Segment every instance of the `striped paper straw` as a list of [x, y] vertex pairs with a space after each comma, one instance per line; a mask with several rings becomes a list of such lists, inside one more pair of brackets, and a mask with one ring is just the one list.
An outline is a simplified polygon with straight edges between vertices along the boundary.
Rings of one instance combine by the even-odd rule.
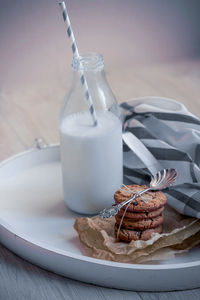
[[83, 87], [86, 100], [89, 106], [89, 110], [92, 118], [93, 124], [95, 127], [97, 124], [97, 119], [92, 98], [90, 94], [86, 78], [84, 74], [83, 67], [80, 57], [79, 53], [75, 39], [72, 28], [70, 20], [67, 12], [66, 5], [64, 1], [60, 2], [59, 3], [61, 7], [64, 21], [67, 25], [67, 33], [72, 42], [72, 51], [74, 55], [75, 56], [79, 59], [80, 63], [80, 72], [79, 70], [80, 76], [80, 80]]

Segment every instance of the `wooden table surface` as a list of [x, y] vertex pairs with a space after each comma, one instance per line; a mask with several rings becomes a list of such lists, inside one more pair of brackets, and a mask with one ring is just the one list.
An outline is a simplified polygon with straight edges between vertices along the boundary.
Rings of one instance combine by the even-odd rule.
[[[25, 86], [8, 88], [0, 93], [0, 161], [14, 154], [24, 150], [31, 145], [36, 137], [43, 137], [47, 143], [58, 142], [58, 115], [64, 95], [69, 83], [69, 81], [66, 86], [66, 77], [63, 80], [57, 79], [48, 86], [37, 87], [33, 86]], [[158, 299], [162, 300], [167, 299], [200, 299], [200, 289], [171, 292], [154, 293], [126, 291], [110, 289], [87, 284], [59, 276], [41, 269], [25, 261], [8, 250], [2, 245], [0, 248], [0, 300], [47, 299], [49, 300], [54, 299], [58, 300], [63, 299], [137, 299]], [[185, 104], [190, 111], [200, 116], [200, 60], [194, 59], [183, 59], [178, 61], [145, 66], [135, 66], [133, 69], [128, 66], [117, 66], [116, 69], [108, 65], [106, 69], [109, 82], [116, 95], [119, 102], [131, 98], [143, 96], [161, 96], [173, 98]], [[64, 76], [68, 76], [67, 72]]]

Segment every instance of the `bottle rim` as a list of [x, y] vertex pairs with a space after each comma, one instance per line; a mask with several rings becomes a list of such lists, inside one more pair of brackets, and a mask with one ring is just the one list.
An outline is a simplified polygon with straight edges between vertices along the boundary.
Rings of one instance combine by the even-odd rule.
[[76, 71], [100, 71], [104, 69], [104, 60], [102, 55], [98, 53], [87, 53], [85, 54], [81, 54], [78, 58], [77, 56], [73, 56], [72, 61], [72, 68]]

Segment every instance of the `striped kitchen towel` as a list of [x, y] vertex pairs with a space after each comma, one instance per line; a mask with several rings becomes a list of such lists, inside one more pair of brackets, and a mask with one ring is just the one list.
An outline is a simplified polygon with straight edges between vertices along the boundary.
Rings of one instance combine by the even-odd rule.
[[[157, 170], [164, 168], [175, 168], [178, 172], [178, 178], [175, 184], [165, 191], [169, 204], [181, 213], [193, 217], [200, 218], [200, 119], [188, 111], [183, 104], [171, 99], [156, 97], [149, 97], [132, 100], [121, 104], [123, 123], [125, 132], [130, 132], [141, 141], [153, 158], [158, 161]], [[125, 143], [124, 145], [124, 174], [127, 181], [124, 183], [148, 184], [152, 171], [144, 161], [141, 154], [143, 150], [139, 144], [135, 143], [137, 157]], [[151, 165], [151, 161], [149, 161], [149, 166]]]

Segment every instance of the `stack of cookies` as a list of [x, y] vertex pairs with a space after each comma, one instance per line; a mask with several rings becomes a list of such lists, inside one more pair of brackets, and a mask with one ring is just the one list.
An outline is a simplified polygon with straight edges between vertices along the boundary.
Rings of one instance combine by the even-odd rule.
[[[150, 239], [153, 233], [162, 233], [162, 225], [164, 221], [164, 207], [167, 200], [165, 195], [160, 191], [148, 191], [140, 197], [136, 198], [128, 207], [123, 219], [123, 216], [126, 206], [121, 209], [116, 216], [115, 232], [118, 239], [127, 242], [134, 240], [146, 240]], [[138, 192], [148, 187], [147, 186], [131, 185], [127, 186], [129, 190], [125, 187], [123, 187], [116, 192], [114, 196], [115, 202], [118, 204], [128, 199]], [[133, 193], [130, 192], [133, 191]]]

